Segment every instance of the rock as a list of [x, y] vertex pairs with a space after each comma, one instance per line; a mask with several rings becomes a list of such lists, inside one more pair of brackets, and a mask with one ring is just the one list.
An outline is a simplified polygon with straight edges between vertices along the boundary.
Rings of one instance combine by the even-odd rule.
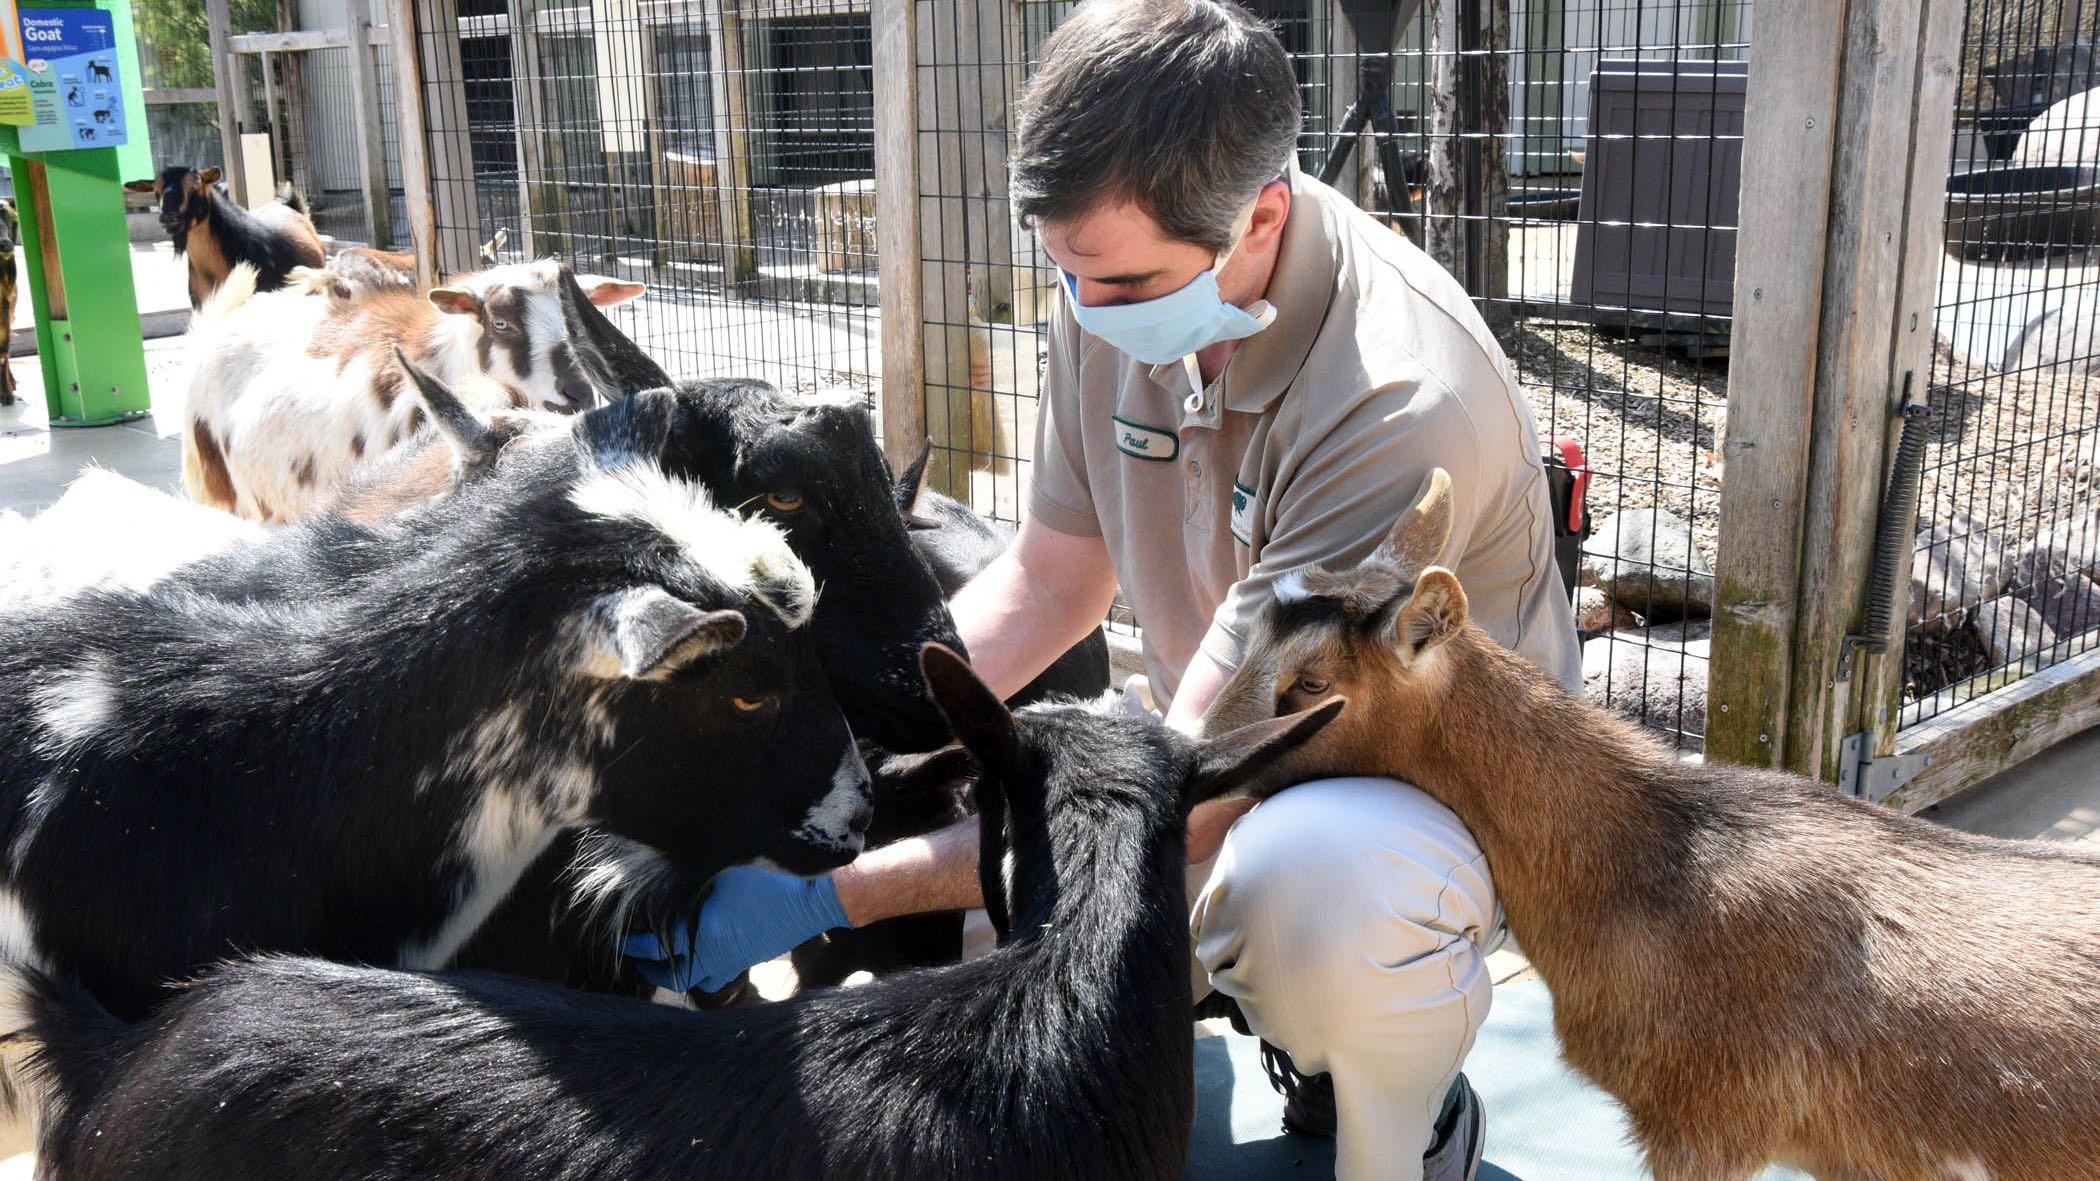
[[2013, 559], [2011, 593], [2035, 612], [2057, 635], [2078, 635], [2100, 627], [2100, 586], [2091, 575], [2096, 548], [2100, 548], [2100, 535], [2092, 531], [2100, 522], [2074, 519], [2060, 522], [2039, 532]]
[[2013, 162], [2025, 166], [2071, 165], [2100, 163], [2100, 121], [2100, 103], [2093, 103], [2093, 96], [2100, 91], [2088, 90], [2058, 101], [2032, 120], [2020, 139]]
[[1690, 524], [1664, 508], [1627, 509], [1601, 522], [1584, 547], [1580, 565], [1579, 583], [1602, 590], [1620, 604], [1652, 622], [1710, 616], [1714, 597], [1714, 571], [1694, 542]]
[[2078, 299], [2069, 306], [2057, 308], [2035, 318], [2007, 348], [1999, 367], [2020, 374], [2023, 380], [2036, 383], [2100, 374], [2100, 357], [2096, 357], [2096, 338], [2100, 338], [2100, 300]]
[[1583, 586], [1577, 588], [1573, 603], [1578, 631], [1588, 634], [1599, 634], [1625, 628], [1637, 628], [1641, 621], [1635, 613], [1616, 602], [1609, 594], [1595, 587]]
[[1706, 726], [1711, 627], [1705, 621], [1685, 621], [1642, 629], [1621, 629], [1589, 640], [1583, 647], [1584, 692], [1591, 700], [1674, 737], [1680, 749], [1700, 749]]
[[2030, 654], [2047, 648], [2056, 642], [2056, 635], [2037, 612], [2012, 595], [2002, 595], [1980, 606], [1972, 623], [1995, 668], [2016, 663]]
[[1921, 523], [1914, 549], [1908, 625], [1935, 632], [1956, 628], [1963, 622], [1967, 608], [2002, 593], [2012, 576], [2012, 562], [1981, 523], [1963, 513], [1954, 513], [1949, 520]]

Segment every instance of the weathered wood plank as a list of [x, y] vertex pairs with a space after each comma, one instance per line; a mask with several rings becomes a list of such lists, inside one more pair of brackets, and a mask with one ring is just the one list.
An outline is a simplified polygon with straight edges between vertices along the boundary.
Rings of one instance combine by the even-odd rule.
[[507, 12], [515, 87], [515, 142], [519, 160], [520, 214], [520, 247], [528, 259], [564, 253], [567, 239], [564, 233], [566, 194], [559, 180], [558, 156], [562, 149], [558, 134], [550, 131], [538, 18], [539, 0], [508, 0]]
[[1902, 732], [1893, 749], [1901, 755], [1929, 754], [1931, 761], [1912, 781], [1884, 802], [1906, 813], [1916, 813], [2100, 723], [2100, 648], [2095, 648]]
[[421, 78], [439, 82], [422, 105], [426, 158], [434, 215], [433, 236], [433, 266], [439, 275], [476, 267], [483, 236], [474, 189], [474, 172], [465, 100], [464, 69], [461, 60], [457, 0], [413, 0], [421, 50]]
[[184, 88], [147, 88], [142, 93], [145, 105], [150, 106], [180, 105], [216, 102], [218, 95], [217, 89], [212, 87], [188, 87]]
[[[1506, 150], [1510, 0], [1425, 0], [1422, 12], [1432, 38], [1431, 117], [1427, 204], [1437, 215], [1426, 224], [1425, 248], [1476, 299], [1486, 301], [1480, 309], [1492, 328], [1507, 324], [1509, 317], [1506, 207], [1508, 192]], [[1405, 185], [1405, 177], [1384, 177], [1386, 186]]]
[[711, 55], [710, 84], [714, 110], [715, 188], [719, 211], [717, 219], [723, 241], [720, 252], [725, 287], [735, 291], [756, 278], [751, 192], [750, 123], [744, 21], [717, 0], [709, 0], [707, 14]]
[[[994, 429], [988, 390], [977, 396], [971, 377], [969, 262], [970, 258], [965, 107], [964, 71], [947, 64], [929, 69], [926, 63], [952, 63], [968, 50], [955, 7], [936, 3], [916, 23], [921, 77], [918, 119], [921, 140], [922, 304], [925, 341], [924, 380], [927, 433], [934, 450], [928, 466], [928, 484], [949, 495], [969, 501], [969, 471], [980, 450], [979, 439], [990, 439]], [[979, 98], [973, 86], [967, 99], [973, 105]]]
[[228, 47], [232, 52], [246, 54], [311, 50], [342, 47], [348, 44], [348, 37], [343, 29], [327, 30], [304, 30], [236, 35], [228, 38]]
[[1901, 394], [1891, 370], [1904, 265], [1909, 245], [1906, 199], [1918, 137], [1947, 138], [1948, 123], [1922, 129], [1916, 123], [1924, 8], [1917, 0], [1856, 0], [1847, 8], [1821, 304], [1822, 310], [1803, 536], [1813, 541], [1803, 549], [1784, 762], [1790, 768], [1835, 781], [1841, 740], [1864, 721], [1860, 700], [1866, 677], [1840, 677], [1844, 637], [1862, 625], [1873, 540]]
[[361, 191], [361, 205], [370, 245], [380, 249], [392, 249], [390, 190], [386, 170], [383, 122], [376, 65], [373, 54], [374, 35], [367, 0], [351, 0], [350, 20], [346, 35], [350, 59], [350, 72]]
[[214, 67], [214, 90], [218, 106], [219, 129], [225, 176], [235, 194], [245, 191], [239, 138], [241, 117], [243, 113], [241, 77], [246, 62], [231, 55], [229, 44], [232, 36], [229, 0], [206, 0], [207, 29], [210, 52]]
[[1709, 686], [1707, 757], [1748, 765], [1779, 765], [1789, 718], [1793, 634], [1798, 607], [1803, 518], [1801, 492], [1806, 480], [1824, 272], [1828, 205], [1841, 47], [1835, 35], [1844, 0], [1764, 0], [1754, 32], [1746, 107], [1737, 240], [1761, 245], [1737, 253], [1717, 569], [1717, 596]]
[[395, 83], [398, 141], [407, 218], [420, 285], [434, 285], [438, 271], [434, 206], [426, 133], [427, 128], [421, 60], [417, 44], [418, 0], [388, 0], [390, 54]]
[[894, 470], [902, 470], [926, 444], [922, 318], [920, 188], [916, 0], [875, 0], [872, 53], [874, 104], [876, 223], [882, 377], [880, 403], [885, 452]]
[[[1939, 275], [1944, 258], [1943, 225], [1946, 185], [1951, 158], [1961, 34], [1967, 0], [1917, 0], [1920, 21], [1916, 92], [1913, 101], [1911, 158], [1901, 221], [1903, 238], [1892, 322], [1893, 340], [1885, 381], [1899, 399], [1907, 380], [1917, 398], [1924, 399], [1929, 382]], [[1904, 620], [1916, 525], [1915, 515], [1894, 524], [1901, 541], [1896, 558], [1894, 629], [1886, 652], [1863, 659], [1860, 690], [1874, 755], [1886, 755], [1894, 749], [1903, 682]], [[1892, 464], [1895, 453], [1893, 440], [1887, 453]]]

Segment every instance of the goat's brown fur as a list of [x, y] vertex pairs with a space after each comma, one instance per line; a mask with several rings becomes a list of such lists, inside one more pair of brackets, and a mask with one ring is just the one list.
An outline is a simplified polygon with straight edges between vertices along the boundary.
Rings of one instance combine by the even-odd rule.
[[1410, 781], [1455, 810], [1485, 850], [1510, 928], [1554, 995], [1556, 1030], [1568, 1061], [1622, 1101], [1660, 1181], [1741, 1181], [1772, 1160], [1789, 1161], [1829, 1181], [2059, 1181], [2100, 1177], [2100, 856], [2061, 846], [1973, 837], [1851, 799], [1798, 775], [1728, 766], [1682, 764], [1631, 724], [1572, 695], [1467, 622], [1464, 594], [1449, 571], [1404, 569], [1375, 557], [1358, 571], [1304, 577], [1258, 624], [1246, 659], [1204, 721], [1215, 732], [1345, 692], [1352, 708], [1288, 762], [1289, 781], [1334, 774], [1384, 774]]

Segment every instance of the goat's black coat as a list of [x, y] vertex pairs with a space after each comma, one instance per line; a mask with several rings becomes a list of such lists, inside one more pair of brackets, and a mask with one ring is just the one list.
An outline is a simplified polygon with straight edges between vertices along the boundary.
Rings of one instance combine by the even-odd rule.
[[[813, 873], [848, 854], [818, 852], [789, 835], [834, 785], [864, 776], [805, 629], [793, 629], [744, 591], [726, 587], [645, 523], [588, 515], [570, 499], [576, 485], [605, 466], [646, 463], [665, 441], [672, 400], [661, 392], [607, 407], [508, 455], [496, 474], [448, 499], [374, 527], [323, 518], [190, 566], [145, 594], [100, 590], [0, 620], [0, 700], [0, 762], [6, 890], [21, 904], [40, 962], [77, 977], [116, 1013], [138, 1016], [173, 982], [234, 951], [285, 951], [392, 964], [454, 920], [475, 865], [464, 850], [473, 811], [497, 790], [566, 824], [590, 822], [660, 849], [698, 876], [763, 854]], [[652, 587], [694, 607], [739, 611], [741, 641], [650, 682], [585, 673], [583, 643], [606, 621], [607, 597]], [[553, 833], [499, 810], [496, 836], [516, 835], [521, 862]], [[778, 708], [749, 715], [727, 707], [730, 696], [775, 697]]]
[[[902, 969], [949, 963], [961, 958], [964, 936], [962, 915], [950, 913], [906, 916], [826, 933], [806, 943], [792, 954], [798, 981], [803, 987], [830, 987], [862, 969], [879, 976]], [[923, 454], [898, 480], [899, 507], [912, 523], [911, 539], [950, 598], [1003, 552], [1013, 541], [1013, 530], [976, 513], [955, 499], [921, 486], [927, 455]], [[875, 814], [866, 837], [870, 849], [943, 828], [969, 814], [965, 791], [956, 786], [882, 774], [880, 761], [871, 761]], [[1110, 687], [1111, 672], [1106, 638], [1098, 628], [1007, 701], [1015, 708], [1061, 696], [1082, 699], [1097, 698]]]
[[[197, 171], [186, 164], [162, 168], [159, 179], [160, 221], [171, 237], [178, 256], [187, 250], [189, 229], [201, 221], [218, 245], [229, 269], [245, 261], [257, 270], [256, 291], [269, 291], [282, 287], [292, 269], [302, 266], [320, 267], [324, 264], [317, 237], [307, 240], [256, 215], [232, 199], [218, 184], [186, 183]], [[302, 196], [288, 183], [279, 190], [279, 202], [303, 216], [308, 212]]]
[[1044, 707], [1013, 720], [973, 678], [977, 720], [956, 723], [984, 773], [986, 848], [1012, 850], [1011, 888], [985, 878], [1014, 920], [1006, 945], [984, 959], [725, 1013], [694, 1013], [475, 973], [413, 974], [283, 958], [229, 964], [171, 1001], [146, 1026], [126, 1028], [53, 981], [26, 973], [29, 1042], [52, 1093], [38, 1164], [51, 1181], [155, 1177], [163, 1181], [627, 1178], [877, 1178], [1130, 1179], [1178, 1177], [1194, 1110], [1183, 825], [1187, 806], [1303, 741], [1341, 707], [1261, 724], [1200, 747], [1165, 729], [1078, 707]]

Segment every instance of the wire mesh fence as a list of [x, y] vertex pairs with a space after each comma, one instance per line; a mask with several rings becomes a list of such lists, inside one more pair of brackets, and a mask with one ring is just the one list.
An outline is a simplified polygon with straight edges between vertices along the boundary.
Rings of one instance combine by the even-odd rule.
[[[1287, 3], [1257, 3], [1293, 56], [1305, 111], [1300, 168], [1318, 174], [1339, 142], [1351, 145], [1326, 171], [1335, 184], [1462, 278], [1509, 355], [1544, 436], [1572, 437], [1595, 468], [1590, 507], [1598, 523], [1581, 601], [1590, 692], [1697, 748], [1702, 737], [1720, 481], [1735, 219], [1750, 11], [1747, 0], [1514, 0], [1503, 17], [1492, 4], [1401, 4]], [[1040, 46], [1070, 5], [919, 0], [922, 199], [939, 205], [939, 234], [925, 242], [929, 334], [928, 433], [949, 460], [950, 487], [990, 514], [1012, 520], [1024, 503], [1052, 271], [1029, 235], [1013, 224], [1002, 176], [1011, 105]], [[1368, 136], [1344, 135], [1359, 102]]]
[[673, 373], [754, 375], [798, 391], [871, 390], [875, 361], [871, 32], [866, 13], [802, 3], [615, 3], [559, 8], [518, 0], [461, 0], [454, 25], [417, 29], [442, 265], [471, 266], [471, 248], [507, 229], [509, 257], [560, 255], [584, 270], [643, 280], [649, 291], [613, 312], [616, 321]]
[[2087, 102], [2100, 86], [2100, 57], [2093, 48], [2100, 14], [2076, 0], [1971, 0], [1966, 7], [1937, 304], [1930, 391], [1935, 429], [1924, 472], [1906, 651], [1904, 724], [1926, 721], [1965, 701], [2091, 650], [2100, 629], [2100, 340], [2100, 104]]

